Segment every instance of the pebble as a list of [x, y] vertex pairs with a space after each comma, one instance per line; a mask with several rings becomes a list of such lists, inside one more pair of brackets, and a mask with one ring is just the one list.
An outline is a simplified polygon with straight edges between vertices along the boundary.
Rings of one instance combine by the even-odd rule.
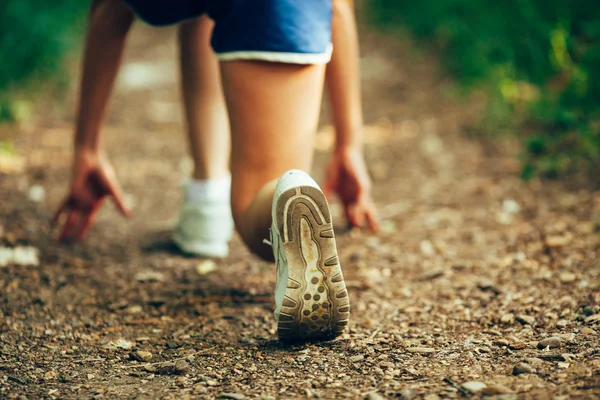
[[553, 336], [554, 337], [550, 337], [540, 340], [538, 343], [537, 348], [540, 349], [544, 349], [548, 347], [551, 348], [556, 348], [561, 347], [562, 343], [562, 341], [559, 337]]
[[364, 398], [367, 400], [384, 400], [384, 397], [375, 392], [371, 392]]
[[152, 359], [152, 353], [147, 351], [137, 351], [135, 353], [140, 360], [148, 362], [149, 361]]
[[351, 357], [350, 356], [350, 361], [352, 362], [356, 362], [360, 361], [364, 359], [364, 356], [362, 355], [356, 355]]
[[509, 346], [509, 341], [505, 339], [500, 339], [496, 341], [495, 340], [495, 344], [499, 346]]
[[147, 372], [152, 373], [156, 372], [157, 370], [155, 366], [153, 365], [144, 365], [143, 369]]
[[223, 393], [219, 395], [218, 398], [223, 399], [242, 400], [246, 398], [247, 397], [243, 394], [237, 393]]
[[431, 256], [435, 254], [435, 249], [432, 243], [428, 240], [424, 240], [420, 242], [420, 250], [422, 254], [427, 256]]
[[566, 319], [562, 319], [556, 322], [556, 327], [560, 329], [564, 329], [565, 328], [569, 325], [569, 321], [565, 320]]
[[570, 243], [572, 239], [572, 234], [568, 233], [564, 235], [549, 235], [545, 238], [545, 242], [548, 247], [552, 248], [561, 247], [565, 246]]
[[30, 246], [19, 246], [12, 248], [0, 246], [0, 267], [4, 267], [9, 265], [26, 266], [39, 266], [39, 251], [37, 248]]
[[135, 276], [135, 280], [139, 282], [160, 282], [164, 281], [164, 274], [158, 271], [146, 270], [147, 271], [142, 271], [138, 272]]
[[109, 348], [118, 348], [127, 350], [132, 348], [133, 347], [133, 343], [125, 339], [121, 338], [114, 342], [109, 342], [108, 347]]
[[425, 400], [440, 400], [441, 398], [436, 394], [428, 394], [422, 399]]
[[590, 307], [584, 307], [583, 310], [583, 314], [586, 316], [590, 316], [594, 314], [595, 314], [594, 309]]
[[188, 372], [190, 368], [188, 363], [184, 360], [180, 360], [175, 363], [168, 362], [163, 364], [159, 365], [157, 369], [157, 373], [161, 375], [182, 375]]
[[569, 283], [574, 282], [577, 278], [577, 277], [574, 273], [570, 272], [564, 272], [559, 275], [559, 280], [563, 283]]
[[33, 185], [29, 188], [28, 193], [28, 198], [33, 202], [39, 203], [43, 202], [46, 196], [46, 193], [44, 187], [40, 185]]
[[503, 212], [510, 214], [514, 214], [518, 213], [521, 209], [519, 203], [514, 200], [510, 199], [507, 199], [503, 201], [502, 208]]
[[216, 270], [217, 266], [215, 262], [211, 260], [205, 260], [201, 262], [196, 266], [196, 272], [200, 275], [206, 275]]
[[499, 384], [491, 384], [482, 390], [482, 395], [487, 396], [493, 396], [503, 394], [508, 394], [513, 393], [511, 389]]
[[580, 330], [580, 334], [588, 336], [595, 335], [596, 333], [594, 330], [588, 327], [582, 327]]
[[520, 315], [516, 317], [517, 321], [525, 325], [529, 325], [534, 326], [536, 323], [535, 317], [526, 315]]
[[504, 314], [501, 318], [501, 322], [505, 324], [510, 324], [514, 323], [515, 319], [515, 318], [514, 314], [510, 313], [506, 314]]
[[401, 399], [406, 400], [410, 400], [416, 397], [417, 397], [417, 395], [416, 391], [406, 388], [408, 389], [403, 389], [401, 392]]
[[524, 363], [520, 363], [514, 366], [512, 373], [513, 375], [517, 375], [533, 373], [533, 368], [528, 364]]
[[411, 353], [424, 354], [429, 354], [435, 352], [435, 350], [434, 348], [426, 347], [411, 347], [413, 348], [408, 348], [407, 351]]
[[47, 379], [51, 379], [56, 377], [56, 372], [52, 370], [50, 370], [44, 374], [44, 378]]
[[487, 387], [486, 383], [475, 381], [469, 381], [464, 383], [460, 386], [464, 389], [467, 390], [472, 393], [477, 393], [481, 391]]

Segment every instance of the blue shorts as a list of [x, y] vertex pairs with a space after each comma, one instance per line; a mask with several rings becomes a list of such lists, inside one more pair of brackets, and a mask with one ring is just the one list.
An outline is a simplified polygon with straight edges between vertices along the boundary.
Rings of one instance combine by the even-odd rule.
[[330, 60], [332, 48], [331, 41], [331, 27], [332, 9], [331, 0], [142, 0], [125, 0], [138, 16], [149, 24], [159, 26], [170, 25], [206, 14], [215, 21], [211, 42], [214, 50], [220, 60], [256, 60], [300, 64], [319, 64], [326, 63]]

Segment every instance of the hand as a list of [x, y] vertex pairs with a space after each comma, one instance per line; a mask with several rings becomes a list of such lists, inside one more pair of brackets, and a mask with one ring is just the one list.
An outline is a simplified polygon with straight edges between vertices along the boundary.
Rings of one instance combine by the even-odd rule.
[[335, 149], [326, 168], [325, 182], [323, 188], [326, 196], [330, 197], [332, 193], [337, 193], [343, 204], [346, 217], [351, 225], [357, 227], [363, 227], [366, 225], [374, 232], [379, 232], [379, 226], [376, 209], [373, 201], [371, 197], [371, 183], [361, 149], [352, 147], [353, 148]]
[[72, 238], [79, 240], [83, 238], [94, 221], [96, 215], [101, 207], [106, 196], [112, 196], [116, 206], [124, 216], [129, 216], [130, 212], [124, 204], [123, 194], [111, 165], [105, 157], [96, 151], [88, 150], [81, 150], [76, 152], [75, 156], [73, 176], [71, 184], [70, 192], [54, 216], [53, 220], [56, 224], [63, 213], [67, 215], [66, 220], [59, 236], [60, 241]]

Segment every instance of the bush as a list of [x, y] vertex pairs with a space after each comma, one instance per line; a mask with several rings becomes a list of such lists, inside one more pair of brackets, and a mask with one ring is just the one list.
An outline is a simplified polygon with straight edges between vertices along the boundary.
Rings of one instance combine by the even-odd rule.
[[491, 101], [488, 119], [498, 124], [503, 120], [517, 121], [518, 125], [511, 128], [518, 131], [524, 142], [524, 179], [539, 174], [551, 176], [578, 169], [593, 167], [600, 162], [600, 3], [583, 0], [509, 0], [498, 2], [479, 0], [422, 0], [417, 2], [405, 0], [371, 0], [371, 15], [376, 23], [387, 27], [402, 28], [411, 34], [432, 44], [441, 51], [443, 65], [465, 86], [484, 85], [489, 89]]
[[64, 71], [64, 60], [66, 55], [80, 44], [88, 2], [80, 0], [2, 0], [0, 4], [0, 61], [0, 121], [14, 118], [24, 103], [14, 100], [15, 89], [22, 90], [32, 83], [53, 78], [60, 78]]

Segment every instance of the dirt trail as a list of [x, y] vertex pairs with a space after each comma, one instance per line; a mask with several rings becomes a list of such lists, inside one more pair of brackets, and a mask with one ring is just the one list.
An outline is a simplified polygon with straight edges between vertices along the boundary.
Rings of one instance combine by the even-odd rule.
[[[514, 161], [503, 153], [485, 154], [480, 144], [467, 139], [462, 132], [475, 121], [481, 105], [476, 98], [458, 100], [450, 96], [448, 83], [440, 77], [434, 60], [413, 55], [410, 45], [367, 32], [363, 34], [364, 97], [369, 161], [374, 179], [376, 201], [382, 213], [384, 232], [378, 237], [355, 231], [338, 230], [339, 247], [353, 307], [350, 331], [336, 341], [287, 347], [276, 342], [272, 297], [275, 280], [274, 267], [251, 257], [236, 238], [229, 258], [212, 263], [174, 254], [167, 240], [181, 201], [181, 183], [189, 166], [181, 127], [174, 29], [153, 30], [138, 24], [132, 38], [122, 79], [112, 105], [105, 138], [111, 158], [136, 214], [127, 222], [111, 207], [105, 207], [85, 243], [58, 247], [48, 221], [66, 188], [69, 175], [72, 95], [49, 104], [38, 120], [20, 128], [0, 128], [0, 139], [12, 138], [16, 151], [0, 176], [0, 398], [324, 398], [454, 398], [497, 394], [501, 398], [592, 398], [600, 396], [600, 193], [585, 190], [567, 192], [557, 184], [520, 182]], [[39, 265], [1, 264], [27, 245], [39, 249]], [[318, 135], [315, 173], [318, 178], [331, 138], [326, 127]]]

